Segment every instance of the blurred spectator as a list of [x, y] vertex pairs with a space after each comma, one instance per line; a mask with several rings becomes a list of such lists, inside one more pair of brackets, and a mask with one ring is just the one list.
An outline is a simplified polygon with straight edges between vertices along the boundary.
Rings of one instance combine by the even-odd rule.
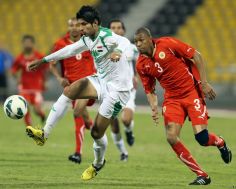
[[13, 60], [13, 58], [11, 54], [2, 48], [1, 43], [0, 46], [0, 101], [4, 101], [6, 99], [7, 95], [7, 72], [10, 67], [11, 67]]
[[[45, 75], [47, 71], [48, 65], [44, 64], [41, 68], [33, 72], [27, 70], [27, 65], [34, 60], [43, 58], [45, 56], [39, 52], [35, 49], [35, 40], [34, 36], [30, 35], [24, 35], [22, 38], [22, 51], [16, 58], [12, 66], [11, 71], [13, 75], [17, 81], [19, 93], [19, 95], [23, 96], [27, 101], [28, 105], [32, 105], [34, 111], [38, 117], [40, 117], [41, 121], [44, 122], [45, 118], [45, 114], [43, 110], [42, 109], [43, 98], [42, 93], [45, 89]], [[24, 118], [24, 119], [26, 126], [32, 124], [31, 115], [30, 116], [30, 111], [28, 111]]]

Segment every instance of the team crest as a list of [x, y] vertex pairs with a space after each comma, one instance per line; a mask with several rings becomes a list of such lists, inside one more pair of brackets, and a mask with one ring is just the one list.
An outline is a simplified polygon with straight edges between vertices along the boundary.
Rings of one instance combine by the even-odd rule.
[[163, 106], [162, 110], [164, 114], [166, 111], [166, 106]]
[[82, 54], [80, 53], [78, 54], [76, 54], [75, 58], [76, 56], [76, 60], [81, 60], [82, 58]]
[[159, 57], [160, 59], [164, 59], [165, 58], [165, 54], [162, 50], [160, 53], [159, 51]]

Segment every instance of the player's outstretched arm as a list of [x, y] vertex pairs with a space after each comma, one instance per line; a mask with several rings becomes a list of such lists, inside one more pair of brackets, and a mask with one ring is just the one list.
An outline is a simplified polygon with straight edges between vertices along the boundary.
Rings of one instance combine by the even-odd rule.
[[158, 102], [157, 95], [154, 93], [148, 93], [147, 95], [146, 93], [148, 101], [150, 105], [152, 112], [152, 118], [156, 125], [157, 125], [159, 121], [157, 120], [159, 119], [158, 116]]
[[196, 50], [193, 56], [194, 63], [195, 63], [198, 70], [200, 74], [200, 76], [202, 87], [203, 92], [207, 98], [211, 99], [209, 100], [214, 100], [216, 98], [216, 94], [212, 86], [207, 82], [206, 75], [205, 62], [202, 57], [200, 53], [197, 51]]
[[33, 61], [28, 67], [28, 70], [34, 70], [36, 69], [42, 64], [54, 61], [62, 60], [63, 59], [74, 56], [77, 54], [82, 53], [84, 51], [88, 50], [88, 48], [84, 43], [82, 39], [80, 39], [80, 40], [75, 43], [74, 43], [63, 48], [47, 56], [42, 59]]

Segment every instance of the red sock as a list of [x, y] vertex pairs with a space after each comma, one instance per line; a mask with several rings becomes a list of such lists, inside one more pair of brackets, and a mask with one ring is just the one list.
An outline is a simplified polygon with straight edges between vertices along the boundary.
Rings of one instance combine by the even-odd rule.
[[85, 126], [84, 121], [82, 117], [76, 117], [75, 119], [74, 117], [75, 123], [75, 131], [76, 147], [75, 152], [81, 154], [82, 152], [82, 145], [84, 137], [84, 132]]
[[222, 147], [224, 144], [224, 140], [213, 133], [209, 133], [208, 135], [209, 137], [208, 144], [207, 142], [206, 146], [213, 146]]
[[32, 125], [32, 122], [29, 110], [26, 115], [24, 117], [24, 121], [26, 125], [27, 126]]
[[206, 172], [204, 172], [193, 158], [189, 151], [188, 150], [181, 142], [178, 142], [172, 146], [172, 148], [175, 152], [180, 160], [187, 165], [189, 169], [197, 174], [197, 176], [203, 176], [207, 177], [208, 176]]

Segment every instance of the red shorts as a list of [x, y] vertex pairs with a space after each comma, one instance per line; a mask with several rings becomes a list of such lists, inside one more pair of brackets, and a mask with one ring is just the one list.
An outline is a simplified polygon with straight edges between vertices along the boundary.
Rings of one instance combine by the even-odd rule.
[[42, 104], [43, 100], [43, 96], [42, 96], [41, 92], [37, 91], [38, 92], [29, 91], [31, 92], [26, 91], [22, 91], [18, 94], [24, 97], [27, 101], [29, 103], [33, 105], [38, 105]]
[[[94, 99], [89, 99], [87, 103], [87, 106], [93, 106], [93, 104], [94, 104], [96, 100]], [[76, 100], [72, 101], [72, 106], [74, 109], [76, 102]]]
[[165, 99], [163, 105], [162, 110], [164, 118], [165, 125], [166, 125], [170, 122], [174, 122], [183, 125], [184, 121], [188, 115], [190, 121], [191, 121], [193, 126], [196, 125], [207, 125], [208, 123], [208, 113], [206, 107], [205, 101], [200, 96], [196, 90], [193, 90], [188, 96], [182, 99], [177, 99], [171, 98]]

